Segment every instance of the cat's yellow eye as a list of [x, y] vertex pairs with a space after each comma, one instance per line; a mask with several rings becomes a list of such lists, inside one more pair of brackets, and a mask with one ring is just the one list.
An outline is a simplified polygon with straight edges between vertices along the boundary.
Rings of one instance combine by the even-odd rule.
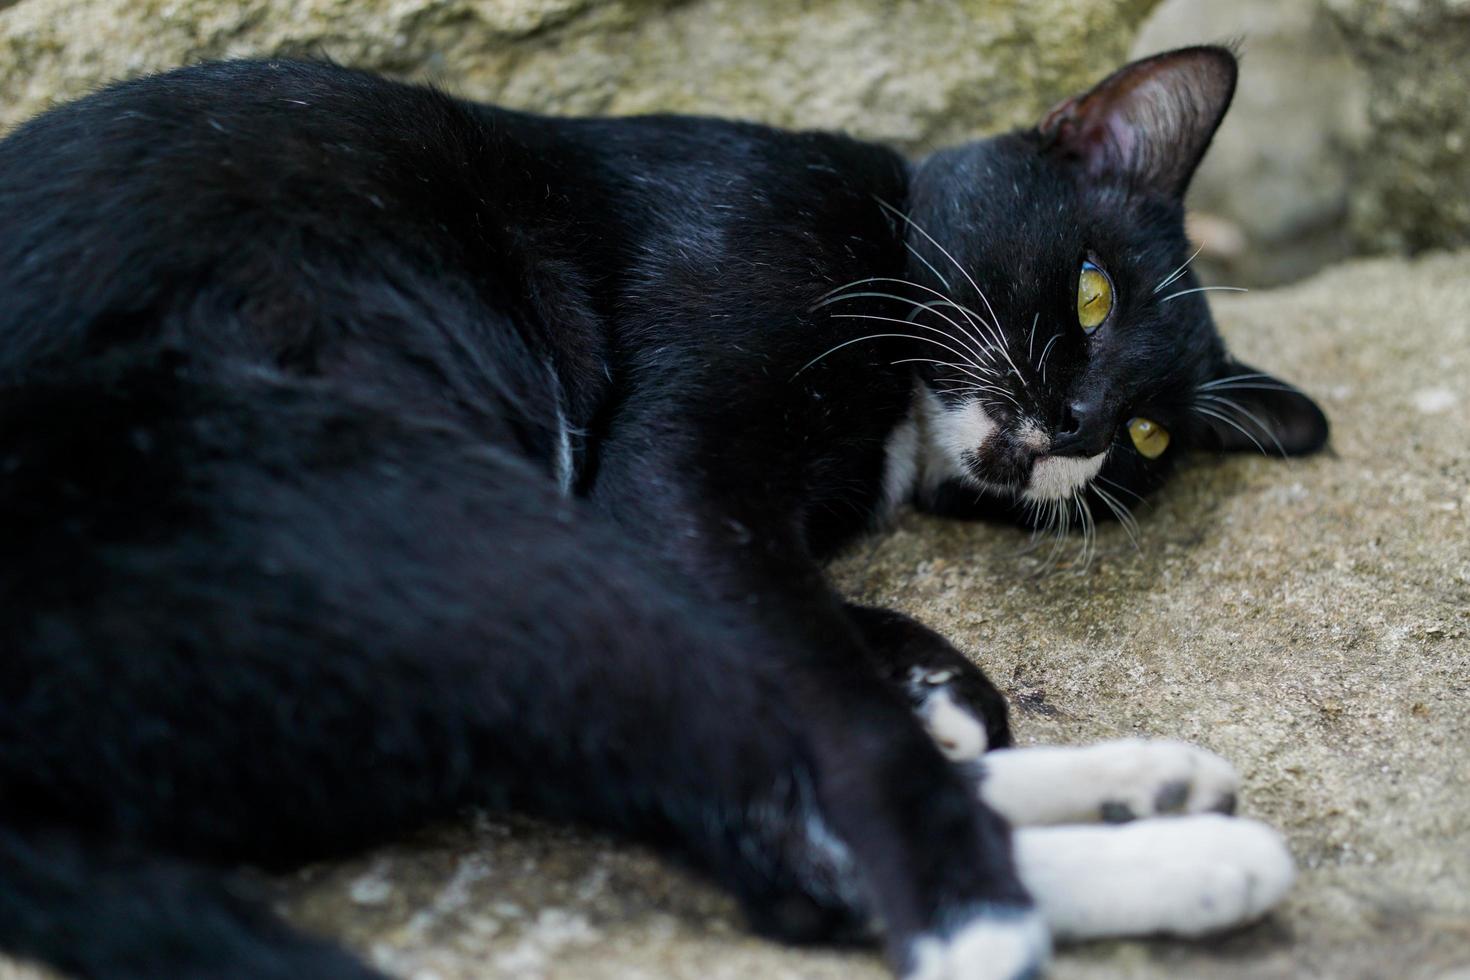
[[1077, 313], [1079, 323], [1086, 333], [1090, 333], [1097, 329], [1107, 318], [1113, 307], [1113, 288], [1110, 280], [1103, 270], [1091, 262], [1084, 261], [1079, 275], [1077, 293]]
[[1162, 455], [1167, 448], [1170, 440], [1169, 432], [1158, 424], [1150, 420], [1142, 418], [1133, 418], [1128, 423], [1128, 432], [1133, 445], [1142, 456], [1149, 459], [1155, 459]]

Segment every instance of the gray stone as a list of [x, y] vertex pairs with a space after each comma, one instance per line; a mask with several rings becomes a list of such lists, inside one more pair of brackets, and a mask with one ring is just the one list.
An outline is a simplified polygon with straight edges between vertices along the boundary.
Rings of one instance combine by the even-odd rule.
[[[910, 517], [836, 566], [836, 578], [852, 595], [909, 611], [949, 635], [1011, 694], [1022, 743], [1077, 742], [1136, 735], [1186, 738], [1233, 759], [1244, 777], [1239, 810], [1285, 830], [1302, 873], [1284, 905], [1263, 923], [1208, 943], [1115, 941], [1062, 950], [1053, 969], [1057, 978], [1400, 978], [1436, 980], [1470, 971], [1470, 466], [1470, 318], [1457, 312], [1470, 289], [1470, 252], [1342, 265], [1297, 287], [1216, 301], [1221, 327], [1242, 357], [1280, 370], [1320, 398], [1335, 424], [1332, 452], [1290, 463], [1247, 457], [1197, 461], [1139, 513], [1143, 529], [1139, 552], [1116, 525], [1102, 528], [1092, 567], [1081, 571], [1071, 540], [1062, 572], [1037, 579], [1021, 531]], [[641, 849], [519, 819], [480, 818], [451, 823], [353, 861], [317, 866], [279, 882], [282, 908], [300, 924], [339, 937], [396, 975], [414, 978], [879, 978], [885, 974], [873, 953], [785, 949], [747, 935], [727, 898]], [[34, 980], [29, 970], [0, 964], [0, 978]]]
[[[1132, 52], [1139, 56], [1184, 45], [1236, 40], [1242, 56], [1240, 80], [1232, 107], [1192, 185], [1189, 204], [1196, 213], [1196, 236], [1206, 248], [1200, 261], [1209, 281], [1251, 286], [1280, 284], [1298, 279], [1351, 254], [1355, 249], [1347, 228], [1354, 162], [1366, 139], [1367, 78], [1352, 59], [1331, 18], [1315, 3], [1268, 0], [1165, 0], [1146, 21]], [[1205, 214], [1229, 224], [1198, 220]]]
[[913, 149], [960, 140], [997, 128], [1033, 122], [1052, 102], [1091, 83], [1124, 59], [1136, 28], [1157, 0], [1039, 0], [1018, 6], [1001, 0], [947, 0], [940, 2], [865, 0], [686, 0], [243, 0], [22, 0], [0, 12], [0, 131], [59, 99], [79, 95], [109, 80], [207, 58], [324, 53], [343, 63], [438, 82], [468, 96], [531, 109], [565, 113], [702, 112], [748, 117], [785, 125], [845, 129]]
[[1364, 153], [1358, 158], [1351, 217], [1354, 234], [1364, 248], [1376, 251], [1417, 251], [1428, 248], [1462, 246], [1470, 242], [1470, 3], [1454, 0], [1324, 0], [1370, 80], [1369, 120], [1372, 131]]

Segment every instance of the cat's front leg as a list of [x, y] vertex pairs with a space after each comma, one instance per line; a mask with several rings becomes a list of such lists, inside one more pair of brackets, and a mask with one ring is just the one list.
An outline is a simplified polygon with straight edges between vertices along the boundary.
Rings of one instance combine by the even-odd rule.
[[[704, 571], [696, 586], [710, 619], [729, 619], [776, 641], [764, 655], [752, 650], [750, 671], [770, 686], [771, 703], [731, 716], [722, 683], [709, 685], [714, 700], [693, 711], [701, 723], [722, 727], [715, 745], [727, 744], [733, 732], [766, 730], [775, 715], [797, 726], [795, 755], [808, 759], [804, 781], [812, 815], [788, 824], [794, 848], [781, 854], [779, 867], [792, 866], [795, 881], [833, 879], [835, 895], [853, 895], [852, 905], [880, 926], [891, 963], [905, 980], [968, 980], [975, 977], [1035, 978], [1050, 949], [1046, 926], [1017, 881], [1010, 846], [1011, 828], [978, 798], [969, 775], [946, 758], [915, 718], [911, 706], [875, 668], [865, 637], [815, 566], [792, 558], [790, 551], [722, 539], [722, 523], [697, 522], [698, 533], [681, 536], [675, 547], [664, 546], [680, 566]], [[783, 938], [808, 938], [806, 902], [799, 890], [796, 896], [764, 895], [749, 904], [754, 921]], [[746, 783], [763, 786], [767, 776], [733, 771]], [[639, 540], [657, 542], [660, 529], [651, 527]], [[731, 863], [749, 862], [744, 849], [736, 847]]]
[[1260, 917], [1283, 897], [1294, 879], [1293, 861], [1279, 833], [1259, 821], [1232, 818], [1240, 779], [1226, 760], [1202, 748], [1174, 740], [1123, 739], [1082, 746], [1050, 746], [1004, 749], [986, 754], [980, 762], [979, 796], [1018, 827], [1015, 835], [1018, 871], [1057, 939], [1083, 939], [1158, 934], [1193, 937], [1239, 926]]
[[1176, 740], [1122, 739], [1081, 746], [1047, 746], [1003, 749], [984, 756], [981, 796], [1015, 825], [1028, 826], [1100, 822], [1117, 823], [1156, 816], [1212, 813], [1233, 814], [1240, 779], [1229, 762], [1208, 750]]
[[1099, 822], [1117, 823], [1151, 816], [1233, 812], [1240, 779], [1227, 761], [1208, 750], [1176, 740], [1121, 739], [1084, 746], [1012, 747], [1005, 698], [979, 668], [937, 633], [905, 615], [886, 609], [849, 604], [847, 610], [886, 679], [901, 690], [944, 755], [959, 763], [983, 758], [982, 799], [1017, 826]]
[[1059, 746], [1003, 749], [985, 754], [980, 763], [979, 796], [1015, 826], [1017, 869], [1056, 938], [1065, 940], [1161, 934], [1194, 937], [1242, 925], [1260, 917], [1283, 897], [1294, 879], [1293, 861], [1280, 834], [1260, 821], [1232, 818], [1239, 778], [1228, 762], [1207, 750], [1174, 740], [1124, 739], [1077, 747]]
[[1155, 935], [1197, 937], [1240, 926], [1260, 918], [1284, 897], [1296, 877], [1293, 860], [1279, 832], [1257, 820], [1206, 814], [1186, 817], [1145, 819], [1118, 825], [1095, 824], [1019, 828], [1014, 834], [1018, 871], [1056, 939], [1066, 940]]
[[1260, 917], [1283, 897], [1295, 876], [1292, 860], [1278, 832], [1258, 821], [1226, 818], [1234, 809], [1239, 780], [1231, 764], [1205, 749], [1174, 740], [1123, 739], [1089, 745], [1010, 748], [1003, 697], [980, 671], [942, 637], [906, 616], [882, 608], [847, 607], [887, 679], [902, 691], [942, 752], [976, 777], [980, 798], [1016, 826], [1016, 868], [1055, 937], [1064, 940], [1160, 934], [1191, 937], [1235, 927]]
[[847, 613], [862, 635], [883, 676], [903, 693], [944, 755], [955, 761], [975, 760], [987, 751], [1009, 747], [1012, 742], [1005, 699], [984, 672], [936, 632], [909, 617], [887, 609], [848, 604]]

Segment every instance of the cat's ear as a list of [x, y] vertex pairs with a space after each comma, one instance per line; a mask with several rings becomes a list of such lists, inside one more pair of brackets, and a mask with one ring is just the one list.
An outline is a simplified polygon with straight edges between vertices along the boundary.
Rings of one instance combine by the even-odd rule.
[[1229, 358], [1217, 372], [1216, 378], [1196, 391], [1196, 418], [1204, 425], [1215, 448], [1225, 451], [1246, 451], [1285, 456], [1307, 455], [1326, 446], [1329, 434], [1329, 423], [1319, 406], [1307, 395], [1288, 383], [1241, 362]]
[[1130, 63], [1106, 78], [1087, 92], [1061, 102], [1048, 113], [1037, 128], [1047, 151], [1078, 163], [1090, 176], [1119, 178], [1181, 199], [1233, 97], [1237, 74], [1236, 58], [1229, 49], [1213, 45], [1175, 50]]

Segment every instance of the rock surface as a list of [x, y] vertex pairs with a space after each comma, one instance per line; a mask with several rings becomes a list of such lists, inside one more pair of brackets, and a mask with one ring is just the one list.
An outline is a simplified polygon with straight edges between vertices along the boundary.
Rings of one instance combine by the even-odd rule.
[[[1335, 423], [1332, 452], [1292, 463], [1245, 457], [1198, 461], [1139, 512], [1144, 536], [1138, 553], [1116, 525], [1103, 528], [1093, 566], [1035, 579], [1020, 531], [912, 517], [835, 568], [837, 578], [854, 596], [908, 610], [955, 639], [1012, 695], [1021, 742], [1080, 742], [1131, 734], [1189, 738], [1232, 758], [1244, 776], [1242, 810], [1285, 830], [1302, 874], [1283, 907], [1259, 925], [1209, 942], [1114, 942], [1061, 950], [1052, 973], [1057, 978], [1291, 978], [1464, 980], [1470, 968], [1470, 430], [1470, 319], [1461, 302], [1470, 289], [1470, 252], [1343, 265], [1296, 287], [1217, 301], [1223, 331], [1241, 356], [1277, 369], [1319, 397]], [[279, 882], [282, 908], [298, 923], [341, 938], [397, 975], [418, 980], [486, 978], [874, 978], [886, 975], [872, 953], [788, 950], [750, 937], [725, 897], [648, 854], [575, 831], [484, 816], [442, 827], [351, 862], [313, 867]], [[0, 978], [35, 978], [36, 972], [0, 963]]]
[[467, 96], [525, 108], [567, 113], [704, 112], [750, 117], [785, 125], [845, 129], [912, 148], [969, 138], [981, 132], [1034, 121], [1052, 102], [1093, 82], [1124, 59], [1136, 28], [1157, 0], [1037, 0], [1020, 5], [996, 0], [949, 0], [943, 2], [856, 0], [538, 0], [126, 0], [0, 0], [0, 131], [60, 99], [76, 96], [110, 80], [211, 57], [326, 54], [339, 62], [441, 83]]
[[1200, 235], [1206, 248], [1199, 261], [1210, 281], [1255, 287], [1297, 280], [1352, 253], [1353, 243], [1347, 229], [1355, 162], [1366, 138], [1367, 78], [1352, 58], [1333, 21], [1318, 4], [1269, 0], [1164, 0], [1145, 23], [1132, 51], [1136, 57], [1180, 46], [1231, 39], [1238, 44], [1242, 57], [1239, 83], [1232, 106], [1192, 184], [1189, 202], [1192, 209], [1225, 219], [1239, 231], [1236, 242], [1226, 233]]
[[1437, 247], [1461, 247], [1470, 242], [1470, 101], [1466, 95], [1470, 76], [1470, 5], [1460, 0], [1325, 0], [1360, 64], [1367, 70], [1370, 80], [1369, 121], [1371, 129], [1365, 152], [1358, 158], [1351, 221], [1358, 243], [1369, 250], [1402, 252]]

